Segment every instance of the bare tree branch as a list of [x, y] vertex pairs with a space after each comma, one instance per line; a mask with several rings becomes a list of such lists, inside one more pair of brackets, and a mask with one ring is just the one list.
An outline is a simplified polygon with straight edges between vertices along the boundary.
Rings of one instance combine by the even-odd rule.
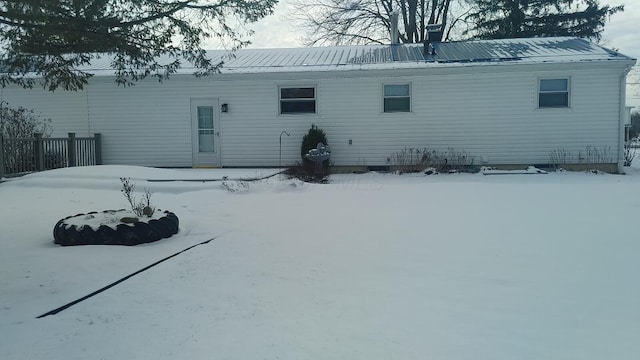
[[294, 9], [291, 15], [299, 29], [306, 33], [305, 43], [309, 45], [332, 44], [352, 44], [385, 43], [390, 42], [390, 15], [395, 9], [399, 12], [401, 20], [399, 26], [399, 41], [406, 43], [421, 42], [425, 40], [425, 25], [440, 21], [446, 28], [447, 15], [452, 11], [450, 5], [457, 0], [316, 0], [294, 0]]

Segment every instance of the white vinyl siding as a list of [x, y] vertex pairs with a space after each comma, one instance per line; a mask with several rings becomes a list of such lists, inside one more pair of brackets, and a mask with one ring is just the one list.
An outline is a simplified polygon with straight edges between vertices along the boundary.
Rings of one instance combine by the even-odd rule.
[[[595, 63], [580, 66], [553, 64], [535, 66], [455, 67], [424, 71], [377, 70], [354, 72], [328, 72], [279, 74], [221, 75], [213, 79], [201, 79], [186, 75], [177, 75], [162, 83], [148, 79], [128, 88], [117, 87], [111, 78], [92, 78], [84, 93], [48, 92], [7, 87], [3, 89], [4, 97], [12, 105], [21, 105], [37, 109], [53, 120], [52, 126], [65, 132], [74, 131], [68, 119], [73, 119], [78, 132], [103, 133], [103, 157], [105, 164], [141, 165], [167, 167], [191, 167], [193, 163], [190, 99], [203, 97], [219, 99], [219, 104], [228, 103], [231, 110], [225, 114], [213, 109], [220, 118], [219, 136], [221, 166], [277, 167], [279, 156], [279, 134], [287, 130], [292, 136], [282, 138], [282, 165], [291, 165], [300, 160], [300, 142], [313, 123], [325, 131], [332, 150], [332, 161], [336, 166], [359, 165], [377, 166], [390, 164], [387, 159], [406, 147], [446, 151], [450, 148], [471, 154], [477, 166], [485, 157], [490, 164], [548, 164], [550, 152], [561, 147], [576, 155], [588, 146], [600, 149], [609, 148], [615, 157], [618, 144], [620, 104], [620, 77], [623, 68]], [[314, 116], [282, 116], [277, 95], [284, 84], [288, 87], [307, 87], [313, 83], [316, 110], [323, 110]], [[538, 110], [539, 79], [557, 79], [570, 78], [571, 108]], [[382, 111], [383, 84], [410, 84], [411, 112], [388, 114]]]
[[409, 84], [385, 84], [383, 87], [383, 112], [387, 113], [398, 112], [411, 112], [411, 90]]
[[557, 79], [540, 79], [539, 82], [538, 105], [539, 108], [564, 108], [569, 107], [569, 100], [570, 96], [569, 87], [569, 79], [565, 78], [561, 78]]
[[79, 137], [83, 137], [94, 132], [87, 121], [88, 114], [87, 103], [87, 95], [86, 91], [71, 92], [60, 90], [53, 92], [40, 88], [26, 89], [13, 85], [9, 85], [4, 88], [0, 87], [0, 101], [6, 102], [2, 106], [16, 107], [21, 106], [34, 111], [34, 114], [44, 120], [49, 119], [53, 120], [51, 125], [52, 137], [67, 137], [69, 132], [73, 132]]

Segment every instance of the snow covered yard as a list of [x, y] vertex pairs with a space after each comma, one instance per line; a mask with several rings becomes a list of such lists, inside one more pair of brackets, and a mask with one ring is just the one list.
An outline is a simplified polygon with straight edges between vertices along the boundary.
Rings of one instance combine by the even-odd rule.
[[[237, 192], [225, 191], [219, 182], [147, 182], [142, 179], [195, 179], [217, 176], [228, 170], [189, 171], [107, 166], [48, 171], [0, 184], [0, 359], [467, 359], [640, 359], [640, 243], [636, 226], [640, 207], [640, 170], [626, 176], [567, 173], [487, 176], [462, 174], [429, 176], [372, 174], [334, 176], [331, 185], [310, 185], [277, 177], [243, 186], [226, 183]], [[125, 208], [118, 177], [131, 177], [140, 189], [151, 188], [156, 206], [177, 213], [182, 229], [174, 237], [135, 247], [100, 246], [62, 247], [52, 244], [52, 228], [59, 218], [86, 211]], [[81, 297], [169, 255], [214, 236], [216, 240], [190, 250], [54, 316], [36, 319], [39, 315]], [[232, 171], [230, 177], [264, 175], [255, 171]]]

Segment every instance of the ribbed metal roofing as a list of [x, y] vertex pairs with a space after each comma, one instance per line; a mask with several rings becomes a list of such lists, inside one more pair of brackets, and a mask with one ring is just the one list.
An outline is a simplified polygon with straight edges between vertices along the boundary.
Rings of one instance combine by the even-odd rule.
[[[425, 55], [424, 44], [377, 45], [296, 48], [282, 49], [244, 49], [236, 51], [232, 57], [225, 59], [227, 52], [221, 50], [209, 51], [208, 55], [213, 59], [224, 59], [223, 73], [297, 72], [304, 71], [319, 71], [396, 68], [420, 68], [424, 67], [473, 63], [502, 63], [573, 62], [619, 60], [629, 61], [634, 59], [599, 46], [582, 39], [565, 37], [553, 38], [535, 38], [446, 42], [434, 44], [435, 55]], [[98, 75], [112, 74], [109, 58], [96, 59], [90, 68]], [[183, 73], [193, 72], [193, 68], [187, 65], [178, 72]]]
[[499, 61], [528, 60], [544, 59], [548, 61], [554, 60], [560, 62], [566, 59], [573, 59], [577, 61], [628, 58], [622, 55], [579, 38], [557, 38], [535, 38], [474, 41], [443, 43], [436, 44], [436, 50], [435, 61], [454, 62]]

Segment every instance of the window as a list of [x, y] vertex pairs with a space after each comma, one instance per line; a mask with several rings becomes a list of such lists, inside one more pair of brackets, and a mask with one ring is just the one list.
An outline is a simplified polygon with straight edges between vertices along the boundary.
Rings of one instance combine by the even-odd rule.
[[554, 108], [569, 107], [569, 79], [541, 79], [539, 85], [539, 108]]
[[401, 85], [384, 85], [384, 113], [393, 112], [410, 112], [410, 84], [403, 84]]
[[280, 114], [316, 114], [316, 108], [315, 87], [280, 87]]
[[213, 106], [197, 106], [198, 128], [198, 136], [199, 152], [215, 152], [214, 143], [214, 121]]

